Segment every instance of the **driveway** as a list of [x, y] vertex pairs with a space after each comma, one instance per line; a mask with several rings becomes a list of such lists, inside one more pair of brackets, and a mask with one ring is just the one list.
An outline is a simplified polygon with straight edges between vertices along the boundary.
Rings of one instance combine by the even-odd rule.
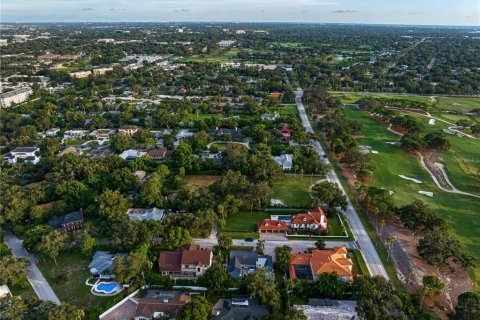
[[22, 246], [22, 241], [10, 232], [6, 230], [5, 235], [5, 242], [15, 256], [28, 259], [30, 261], [30, 265], [28, 268], [28, 279], [39, 299], [45, 301], [51, 301], [60, 306], [60, 301], [49, 284], [48, 283], [39, 269], [36, 264], [36, 259], [34, 255], [28, 253]]
[[[357, 213], [343, 187], [335, 171], [333, 169], [326, 174], [328, 180], [337, 184], [340, 189], [347, 196], [347, 207], [346, 214], [353, 234], [361, 251], [367, 266], [372, 276], [379, 275], [389, 280], [389, 277], [383, 264], [372, 242]], [[297, 88], [296, 95], [296, 103], [300, 118], [304, 127], [307, 132], [314, 133], [314, 131], [309, 120], [302, 102], [303, 92], [302, 88]], [[311, 144], [317, 153], [327, 164], [331, 164], [328, 158], [324, 158], [325, 153], [320, 143], [316, 140], [312, 140]]]

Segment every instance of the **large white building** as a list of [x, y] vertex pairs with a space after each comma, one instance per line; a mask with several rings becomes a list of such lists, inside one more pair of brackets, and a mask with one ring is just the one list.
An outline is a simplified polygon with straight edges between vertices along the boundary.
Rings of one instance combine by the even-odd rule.
[[20, 88], [6, 93], [0, 94], [0, 107], [8, 107], [12, 105], [14, 103], [16, 104], [21, 103], [29, 99], [29, 98], [33, 92], [31, 88], [25, 88], [27, 87], [23, 88]]
[[40, 154], [40, 149], [37, 147], [19, 147], [6, 154], [3, 159], [5, 163], [6, 162], [10, 164], [16, 164], [18, 160], [19, 159], [23, 159], [24, 162], [32, 163], [33, 164], [37, 164], [40, 160], [41, 159]]

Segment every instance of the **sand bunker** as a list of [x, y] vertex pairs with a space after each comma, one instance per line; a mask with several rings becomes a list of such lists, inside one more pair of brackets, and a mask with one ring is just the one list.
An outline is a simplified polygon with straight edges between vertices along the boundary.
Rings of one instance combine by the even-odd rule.
[[433, 192], [423, 191], [421, 190], [417, 192], [420, 194], [421, 194], [431, 197], [433, 197]]
[[388, 144], [392, 145], [396, 145], [399, 143], [397, 142], [385, 142]]
[[401, 177], [403, 179], [409, 180], [414, 182], [418, 184], [422, 184], [423, 182], [419, 180], [409, 177], [403, 175], [399, 175], [399, 177]]
[[371, 153], [376, 154], [380, 153], [379, 152], [375, 150], [371, 150]]
[[436, 121], [436, 119], [429, 119], [429, 120], [428, 124], [431, 125], [435, 125]]

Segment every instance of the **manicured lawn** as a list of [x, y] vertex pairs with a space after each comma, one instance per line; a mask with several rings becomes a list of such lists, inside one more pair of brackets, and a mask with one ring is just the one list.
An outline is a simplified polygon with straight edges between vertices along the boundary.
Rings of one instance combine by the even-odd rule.
[[236, 214], [228, 216], [226, 220], [226, 226], [222, 228], [221, 233], [226, 234], [232, 237], [237, 239], [250, 238], [258, 239], [257, 225], [259, 221], [270, 218], [271, 213], [263, 212], [257, 212], [241, 211]]
[[[454, 186], [463, 191], [480, 194], [480, 151], [480, 140], [473, 139], [466, 137], [460, 137], [452, 135], [444, 135], [450, 141], [451, 147], [449, 151], [442, 154], [442, 158], [446, 168], [446, 170], [450, 180]], [[433, 126], [428, 124], [428, 118], [410, 113], [404, 113], [416, 118], [424, 124], [427, 132], [439, 132], [443, 129], [449, 127], [449, 125], [438, 120]]]
[[370, 275], [366, 264], [360, 251], [361, 250], [355, 249], [349, 249], [348, 251], [353, 254], [352, 261], [353, 259], [353, 272], [354, 274], [365, 275]]
[[280, 112], [289, 115], [296, 115], [298, 114], [298, 110], [295, 104], [285, 104], [280, 110]]
[[[478, 265], [480, 261], [480, 221], [477, 214], [480, 210], [480, 200], [471, 197], [444, 192], [437, 188], [433, 181], [426, 171], [422, 168], [418, 157], [405, 153], [395, 146], [385, 143], [389, 141], [397, 141], [400, 137], [388, 131], [384, 125], [370, 118], [368, 114], [353, 108], [347, 108], [349, 118], [360, 121], [363, 125], [362, 135], [359, 139], [360, 144], [371, 146], [375, 150], [380, 152], [371, 156], [375, 166], [373, 185], [394, 191], [394, 200], [397, 205], [405, 205], [417, 199], [426, 203], [436, 212], [447, 220], [456, 236], [464, 245], [467, 251], [476, 257]], [[473, 152], [475, 146], [469, 148], [469, 142], [464, 137], [458, 144], [454, 136], [453, 139], [455, 151], [460, 145], [473, 151], [471, 156], [478, 156], [478, 152]], [[472, 269], [468, 271], [478, 287], [480, 284], [480, 268]], [[418, 184], [399, 178], [400, 174], [420, 180], [423, 184]], [[452, 184], [466, 179], [460, 176], [458, 171], [452, 175]], [[434, 192], [434, 197], [429, 197], [419, 194], [418, 190], [430, 191]], [[449, 164], [447, 160], [447, 169]]]
[[220, 178], [220, 176], [212, 175], [191, 175], [185, 177], [187, 184], [195, 186], [207, 187], [211, 185]]
[[287, 207], [304, 208], [310, 207], [310, 203], [311, 201], [309, 193], [309, 187], [317, 181], [322, 179], [322, 177], [315, 176], [303, 175], [303, 178], [300, 174], [296, 176], [285, 176], [273, 182], [273, 194], [272, 198], [282, 200]]
[[444, 110], [450, 110], [460, 112], [468, 112], [473, 109], [480, 107], [480, 98], [474, 98], [452, 97], [436, 97], [437, 103], [437, 107]]
[[[87, 269], [91, 259], [83, 255], [78, 251], [74, 250], [61, 253], [57, 259], [57, 264], [52, 260], [48, 260], [39, 264], [40, 269], [47, 280], [60, 300], [73, 304], [80, 307], [87, 307], [104, 304], [110, 299], [106, 297], [97, 297], [91, 294], [89, 286], [85, 285], [85, 281], [91, 276]], [[58, 281], [59, 276], [64, 277], [64, 281]]]
[[67, 145], [71, 146], [76, 145], [80, 145], [90, 140], [88, 139], [68, 139], [66, 142]]

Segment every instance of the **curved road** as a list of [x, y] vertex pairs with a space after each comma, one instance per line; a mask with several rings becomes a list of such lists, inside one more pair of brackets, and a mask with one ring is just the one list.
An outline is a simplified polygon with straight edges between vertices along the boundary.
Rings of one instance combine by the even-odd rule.
[[[347, 196], [347, 208], [346, 212], [351, 229], [354, 236], [361, 251], [367, 266], [372, 276], [379, 275], [387, 279], [390, 279], [381, 260], [357, 213], [343, 187], [335, 171], [333, 169], [326, 174], [328, 180], [337, 184], [340, 189]], [[296, 103], [299, 114], [304, 127], [307, 132], [314, 133], [313, 129], [307, 115], [302, 101], [303, 91], [301, 88], [297, 88], [296, 95]], [[319, 155], [326, 163], [331, 164], [328, 158], [324, 157], [325, 153], [320, 143], [316, 140], [312, 140], [311, 145]]]
[[28, 268], [28, 273], [27, 277], [35, 292], [40, 300], [47, 301], [51, 301], [60, 306], [60, 301], [46, 280], [41, 272], [38, 268], [36, 264], [36, 258], [32, 255], [27, 252], [22, 246], [22, 241], [10, 232], [6, 230], [4, 239], [6, 244], [11, 250], [13, 254], [17, 257], [24, 258], [30, 261], [30, 264]]

